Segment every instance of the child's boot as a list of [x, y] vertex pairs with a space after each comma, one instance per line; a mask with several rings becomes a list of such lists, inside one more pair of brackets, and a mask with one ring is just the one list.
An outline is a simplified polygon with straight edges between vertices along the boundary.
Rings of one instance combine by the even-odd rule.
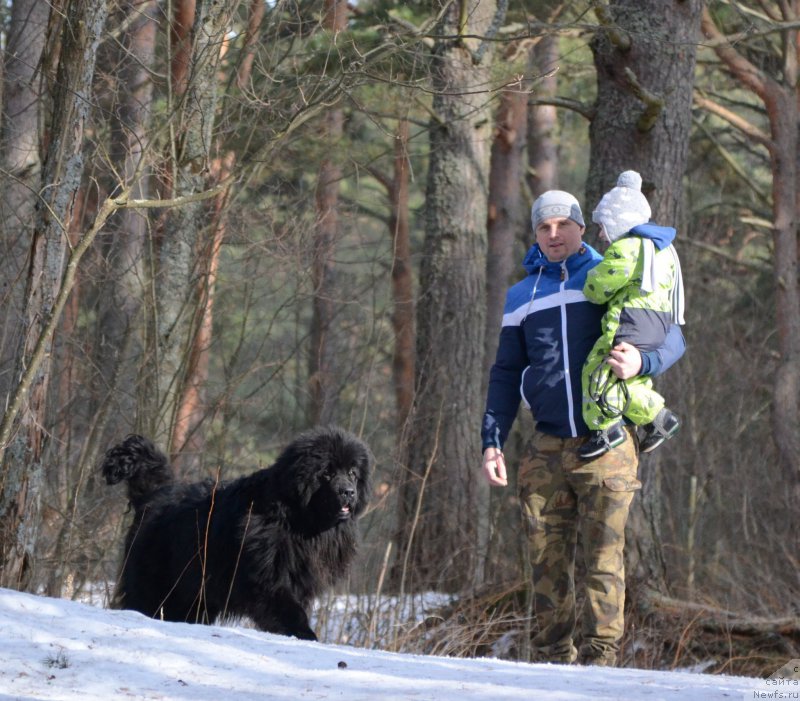
[[578, 452], [579, 456], [584, 459], [589, 459], [597, 457], [605, 453], [623, 443], [626, 439], [626, 435], [621, 422], [618, 422], [605, 429], [591, 431], [590, 435], [586, 442], [581, 446]]
[[658, 447], [666, 440], [674, 436], [680, 428], [680, 421], [677, 415], [666, 408], [662, 409], [651, 423], [642, 426], [644, 435], [640, 442], [640, 453], [646, 453], [650, 452]]

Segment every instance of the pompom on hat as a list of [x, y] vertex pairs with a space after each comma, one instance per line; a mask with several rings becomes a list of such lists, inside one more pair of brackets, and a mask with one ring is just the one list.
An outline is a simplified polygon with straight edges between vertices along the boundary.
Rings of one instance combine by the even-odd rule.
[[630, 170], [620, 174], [616, 186], [603, 196], [593, 213], [592, 219], [596, 223], [602, 225], [610, 241], [615, 241], [636, 226], [647, 223], [651, 217], [651, 209], [647, 200], [641, 192], [642, 178], [638, 172]]
[[540, 195], [534, 202], [531, 209], [531, 221], [534, 233], [542, 221], [556, 217], [561, 218], [565, 217], [572, 220], [582, 227], [585, 225], [581, 209], [577, 199], [568, 192], [557, 190], [549, 190]]

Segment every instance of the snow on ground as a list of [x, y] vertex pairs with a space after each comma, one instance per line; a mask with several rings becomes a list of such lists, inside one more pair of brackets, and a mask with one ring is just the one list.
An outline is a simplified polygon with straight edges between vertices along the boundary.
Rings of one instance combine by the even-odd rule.
[[[409, 655], [303, 641], [241, 627], [207, 626], [159, 622], [133, 612], [106, 610], [85, 604], [0, 589], [0, 701], [115, 701], [119, 699], [210, 701], [284, 700], [291, 699], [365, 701], [489, 701], [546, 699], [550, 701], [604, 700], [702, 701], [732, 699], [781, 698], [760, 695], [777, 691], [767, 680], [691, 673], [516, 663], [487, 658], [467, 659]], [[783, 698], [800, 698], [797, 687], [783, 691]]]

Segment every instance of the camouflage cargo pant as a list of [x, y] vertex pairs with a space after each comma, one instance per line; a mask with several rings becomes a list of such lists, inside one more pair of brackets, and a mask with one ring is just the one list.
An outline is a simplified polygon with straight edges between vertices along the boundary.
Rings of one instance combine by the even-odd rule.
[[566, 663], [573, 662], [579, 656], [574, 644], [576, 628], [575, 563], [577, 539], [580, 533], [585, 565], [585, 606], [582, 617], [580, 658], [585, 662], [615, 665], [624, 623], [623, 614], [625, 590], [623, 549], [625, 542], [624, 530], [634, 492], [642, 486], [637, 478], [638, 448], [633, 429], [626, 427], [630, 437], [622, 445], [591, 461], [582, 460], [576, 453], [584, 438], [563, 439], [536, 432], [520, 464], [518, 480], [521, 504], [530, 542], [534, 593], [534, 609], [539, 630], [532, 643], [538, 660]]

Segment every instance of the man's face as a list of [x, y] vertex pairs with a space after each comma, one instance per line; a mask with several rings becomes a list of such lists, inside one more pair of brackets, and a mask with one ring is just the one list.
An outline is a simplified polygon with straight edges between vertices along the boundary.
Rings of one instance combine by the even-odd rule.
[[585, 229], [569, 218], [563, 217], [554, 217], [542, 221], [537, 227], [535, 232], [536, 240], [547, 259], [552, 262], [561, 262], [579, 250], [582, 244], [582, 236]]

